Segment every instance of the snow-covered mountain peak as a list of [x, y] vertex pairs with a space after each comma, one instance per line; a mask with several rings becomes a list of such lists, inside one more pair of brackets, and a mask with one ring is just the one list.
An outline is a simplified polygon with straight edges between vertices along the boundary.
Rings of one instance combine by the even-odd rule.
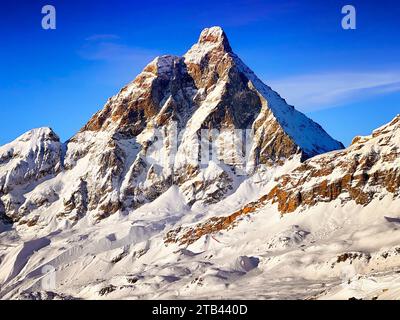
[[[28, 142], [32, 145], [34, 145], [42, 141], [59, 141], [59, 137], [57, 135], [51, 128], [47, 127], [41, 127], [39, 128], [31, 129], [14, 140], [12, 143], [23, 142]], [[1, 149], [7, 146], [6, 144], [5, 146], [1, 147], [0, 148]]]
[[21, 156], [24, 155], [28, 155], [32, 152], [36, 152], [41, 149], [48, 146], [54, 145], [61, 146], [60, 140], [56, 133], [50, 128], [46, 127], [39, 128], [33, 129], [23, 134], [17, 138], [13, 141], [3, 146], [0, 146], [0, 165], [5, 164], [8, 160], [17, 155]]
[[[103, 109], [96, 113], [82, 129], [63, 146], [50, 129], [39, 129], [28, 134], [23, 138], [33, 144], [47, 136], [55, 136], [46, 140], [53, 142], [37, 148], [27, 147], [27, 157], [14, 157], [13, 165], [1, 168], [0, 173], [4, 180], [3, 185], [9, 188], [21, 183], [63, 171], [51, 184], [54, 190], [64, 185], [63, 197], [51, 197], [50, 205], [54, 205], [57, 217], [78, 220], [87, 214], [98, 221], [118, 212], [128, 213], [146, 203], [153, 201], [173, 185], [177, 186], [188, 204], [218, 202], [236, 189], [236, 182], [264, 167], [277, 168], [292, 160], [297, 162], [321, 153], [342, 148], [341, 144], [329, 136], [321, 127], [286, 103], [277, 93], [261, 82], [251, 70], [232, 51], [224, 31], [218, 26], [203, 30], [197, 43], [182, 57], [167, 55], [160, 56], [151, 61], [135, 79], [107, 101]], [[18, 217], [42, 210], [30, 205], [33, 200], [21, 198], [8, 199], [7, 195], [2, 198], [6, 205], [8, 216]], [[204, 144], [204, 139], [214, 144], [211, 156]], [[64, 182], [63, 174], [74, 178]], [[71, 180], [80, 182], [71, 185]]]
[[[258, 139], [266, 141], [268, 135], [273, 141], [286, 140], [279, 145], [280, 152], [271, 161], [282, 157], [286, 158], [301, 151], [303, 159], [328, 151], [343, 148], [342, 144], [331, 138], [320, 126], [288, 104], [274, 91], [260, 80], [241, 60], [232, 50], [226, 35], [219, 26], [203, 29], [197, 43], [182, 57], [167, 55], [159, 56], [149, 63], [133, 82], [126, 86], [115, 96], [110, 99], [103, 109], [89, 121], [83, 130], [96, 131], [101, 129], [122, 131], [130, 136], [136, 136], [154, 122], [164, 124], [167, 119], [181, 122], [180, 127], [188, 122], [200, 128], [205, 115], [214, 118], [212, 127], [221, 127], [221, 120], [227, 125], [233, 121], [233, 127], [250, 130], [254, 121], [253, 130], [258, 131]], [[200, 120], [193, 111], [199, 109], [198, 115], [203, 114]], [[215, 107], [210, 107], [211, 102], [217, 103]], [[266, 134], [271, 130], [275, 131], [273, 135]], [[273, 145], [269, 139], [266, 145]], [[203, 104], [205, 113], [201, 112]]]
[[214, 27], [206, 28], [201, 32], [198, 42], [198, 45], [222, 45], [225, 50], [229, 52], [231, 51], [231, 48], [227, 37], [225, 33], [221, 27], [217, 26]]
[[227, 37], [224, 31], [219, 27], [211, 27], [203, 30], [200, 35], [198, 42], [194, 44], [188, 52], [184, 56], [186, 62], [199, 64], [203, 62], [206, 57], [211, 53], [217, 53], [221, 59], [225, 54], [233, 53]]
[[[14, 158], [14, 166], [4, 167], [4, 184], [10, 187], [17, 182], [6, 177], [17, 177], [20, 184], [26, 177], [24, 168], [31, 171], [33, 177], [49, 176], [61, 170], [67, 171], [79, 185], [62, 184], [66, 189], [57, 206], [58, 216], [77, 219], [89, 212], [100, 220], [118, 211], [129, 212], [147, 202], [153, 201], [174, 184], [179, 187], [188, 204], [199, 202], [218, 202], [235, 189], [235, 181], [243, 175], [250, 175], [264, 166], [273, 168], [283, 166], [288, 159], [298, 161], [325, 152], [342, 148], [341, 144], [330, 137], [321, 127], [286, 103], [277, 93], [261, 82], [251, 70], [232, 51], [224, 31], [219, 26], [203, 30], [198, 41], [184, 57], [169, 55], [160, 56], [151, 61], [135, 79], [107, 101], [103, 109], [96, 113], [81, 130], [63, 146], [51, 129], [37, 129], [22, 138], [34, 145], [38, 139], [53, 142], [37, 148], [30, 147], [26, 157]], [[28, 200], [18, 199], [8, 215], [19, 216], [29, 211], [22, 204]], [[207, 158], [203, 138], [214, 144], [211, 157], [216, 158], [211, 162]], [[50, 154], [47, 150], [57, 150]], [[208, 131], [207, 137], [201, 136]]]
[[59, 138], [51, 128], [44, 127], [31, 130], [22, 135], [12, 142], [0, 147], [0, 193], [7, 193], [14, 189], [19, 185], [24, 185], [47, 175], [53, 174], [59, 171], [62, 166], [61, 160], [62, 156], [62, 145]]

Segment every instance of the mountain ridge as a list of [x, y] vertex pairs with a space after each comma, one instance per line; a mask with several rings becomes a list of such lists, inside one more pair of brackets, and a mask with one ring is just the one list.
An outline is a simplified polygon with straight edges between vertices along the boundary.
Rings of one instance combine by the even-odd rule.
[[[89, 157], [91, 165], [84, 174], [76, 178], [83, 181], [87, 187], [83, 189], [78, 186], [71, 193], [88, 202], [88, 206], [75, 205], [81, 208], [80, 213], [70, 218], [74, 220], [92, 210], [97, 219], [102, 219], [120, 210], [125, 211], [134, 209], [146, 202], [152, 201], [174, 184], [178, 184], [184, 191], [188, 203], [192, 204], [198, 201], [213, 202], [218, 201], [234, 190], [233, 185], [239, 171], [245, 175], [250, 174], [261, 165], [274, 166], [283, 164], [285, 160], [299, 157], [301, 161], [320, 153], [343, 148], [342, 144], [333, 139], [317, 124], [290, 106], [271, 88], [263, 84], [247, 66], [234, 54], [224, 31], [216, 26], [202, 31], [198, 40], [183, 57], [167, 55], [154, 58], [133, 81], [108, 100], [103, 109], [99, 110], [80, 131], [63, 145], [60, 171], [81, 171], [85, 168], [76, 168], [85, 157]], [[200, 163], [201, 146], [200, 135], [206, 133], [208, 140], [216, 145], [212, 160], [217, 162], [217, 166]], [[19, 206], [27, 201], [19, 196], [3, 200], [13, 216], [20, 217]], [[65, 209], [58, 213], [59, 217], [67, 215], [76, 209], [69, 195], [64, 199]], [[248, 130], [249, 135], [244, 142], [240, 130]], [[210, 179], [202, 179], [206, 172]]]
[[217, 26], [203, 30], [198, 40], [183, 57], [164, 55], [152, 60], [136, 78], [117, 93], [70, 139], [63, 144], [51, 128], [40, 128], [32, 130], [0, 148], [0, 299], [214, 299], [228, 298], [285, 299], [364, 298], [369, 299], [396, 298], [400, 292], [397, 270], [400, 263], [400, 234], [398, 230], [400, 201], [400, 116], [364, 137], [357, 136], [348, 148], [332, 138], [316, 123], [298, 111], [258, 78], [233, 51], [223, 30]]
[[258, 211], [267, 205], [277, 205], [278, 212], [283, 215], [306, 210], [311, 207], [324, 202], [331, 202], [339, 198], [342, 204], [351, 201], [366, 207], [373, 199], [384, 197], [387, 193], [392, 195], [394, 199], [400, 197], [400, 154], [399, 150], [400, 142], [400, 115], [396, 115], [389, 123], [374, 130], [371, 135], [363, 137], [358, 136], [353, 139], [353, 143], [346, 149], [323, 154], [310, 159], [284, 174], [277, 177], [273, 187], [265, 194], [255, 201], [248, 203], [240, 209], [227, 216], [214, 217], [200, 223], [193, 227], [184, 229], [180, 227], [169, 231], [165, 237], [165, 243], [178, 243], [182, 245], [192, 244], [204, 236], [224, 230], [229, 230], [235, 227], [239, 222], [241, 217]]

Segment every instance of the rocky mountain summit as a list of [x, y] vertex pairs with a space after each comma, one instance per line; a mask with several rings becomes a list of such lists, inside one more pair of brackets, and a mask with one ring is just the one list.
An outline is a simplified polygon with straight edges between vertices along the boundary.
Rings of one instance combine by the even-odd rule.
[[[46, 208], [54, 204], [54, 212], [58, 218], [66, 218], [75, 222], [89, 211], [97, 221], [119, 211], [127, 212], [155, 199], [173, 185], [178, 185], [186, 197], [186, 202], [191, 205], [198, 201], [210, 203], [219, 201], [234, 190], [237, 177], [254, 173], [260, 165], [273, 166], [283, 165], [285, 160], [296, 158], [302, 161], [316, 155], [343, 147], [341, 143], [334, 140], [317, 124], [290, 106], [275, 92], [259, 80], [255, 75], [233, 52], [224, 31], [219, 26], [203, 30], [197, 43], [182, 57], [172, 56], [160, 56], [147, 65], [134, 81], [127, 85], [116, 95], [108, 100], [104, 108], [94, 115], [77, 134], [64, 144], [60, 143], [56, 135], [48, 128], [34, 130], [1, 149], [0, 174], [0, 192], [4, 215], [16, 221], [35, 211], [35, 216], [29, 218], [36, 220], [42, 206]], [[204, 147], [204, 141], [212, 145], [212, 156], [208, 152], [208, 144]]]

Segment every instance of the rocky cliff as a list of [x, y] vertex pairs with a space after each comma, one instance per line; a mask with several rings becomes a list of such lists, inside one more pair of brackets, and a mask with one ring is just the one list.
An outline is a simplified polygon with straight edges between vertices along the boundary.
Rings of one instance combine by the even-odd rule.
[[[135, 80], [126, 86], [116, 95], [108, 100], [103, 109], [96, 113], [78, 133], [62, 146], [51, 129], [38, 129], [47, 133], [50, 137], [42, 137], [44, 145], [38, 149], [26, 147], [26, 153], [42, 157], [31, 164], [19, 161], [16, 168], [3, 165], [15, 152], [12, 146], [3, 146], [0, 166], [1, 198], [5, 205], [5, 214], [15, 220], [36, 210], [42, 202], [47, 205], [58, 202], [54, 209], [58, 218], [68, 218], [74, 222], [90, 211], [95, 220], [103, 219], [116, 212], [127, 212], [155, 199], [173, 185], [179, 186], [189, 205], [199, 202], [210, 203], [219, 201], [235, 189], [235, 181], [239, 178], [253, 174], [261, 166], [274, 167], [283, 165], [286, 160], [295, 159], [302, 161], [319, 154], [342, 148], [342, 144], [334, 140], [317, 124], [290, 106], [274, 91], [260, 81], [232, 50], [224, 31], [219, 26], [203, 30], [197, 43], [182, 57], [168, 55], [158, 57], [148, 64]], [[17, 199], [10, 200], [10, 192], [16, 185], [20, 186]], [[29, 133], [18, 139], [29, 144], [34, 138]], [[45, 176], [46, 190], [41, 190], [39, 183]], [[26, 187], [34, 179], [38, 186]]]
[[391, 122], [373, 131], [372, 135], [363, 137], [359, 136], [354, 138], [351, 146], [343, 150], [329, 152], [307, 160], [291, 171], [278, 177], [271, 190], [256, 201], [251, 202], [239, 210], [227, 215], [218, 216], [185, 228], [179, 227], [168, 232], [165, 237], [165, 244], [176, 243], [183, 245], [190, 245], [204, 236], [211, 235], [223, 230], [229, 230], [235, 227], [243, 216], [250, 214], [271, 205], [276, 205], [281, 215], [287, 214], [296, 211], [304, 211], [320, 203], [331, 203], [336, 199], [340, 200], [342, 206], [346, 203], [352, 201], [359, 205], [366, 206], [374, 199], [382, 200], [386, 196], [391, 197], [393, 201], [400, 198], [400, 115], [397, 115]]

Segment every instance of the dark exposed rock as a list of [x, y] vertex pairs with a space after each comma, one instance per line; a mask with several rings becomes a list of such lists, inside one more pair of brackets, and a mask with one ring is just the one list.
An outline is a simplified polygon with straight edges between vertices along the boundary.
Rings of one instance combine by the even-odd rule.
[[399, 157], [397, 137], [400, 131], [399, 120], [399, 115], [394, 120], [382, 129], [374, 131], [370, 138], [366, 137], [358, 137], [349, 148], [343, 151], [320, 156], [306, 162], [290, 173], [281, 177], [276, 186], [268, 193], [268, 198], [274, 203], [278, 203], [278, 209], [282, 214], [295, 211], [300, 206], [312, 206], [320, 202], [329, 202], [346, 193], [348, 200], [354, 200], [357, 204], [366, 205], [379, 193], [386, 191], [396, 197], [400, 196], [400, 169], [396, 162]]
[[113, 292], [118, 288], [112, 285], [110, 285], [105, 287], [101, 289], [100, 288], [99, 294], [100, 296], [104, 296], [109, 294]]

